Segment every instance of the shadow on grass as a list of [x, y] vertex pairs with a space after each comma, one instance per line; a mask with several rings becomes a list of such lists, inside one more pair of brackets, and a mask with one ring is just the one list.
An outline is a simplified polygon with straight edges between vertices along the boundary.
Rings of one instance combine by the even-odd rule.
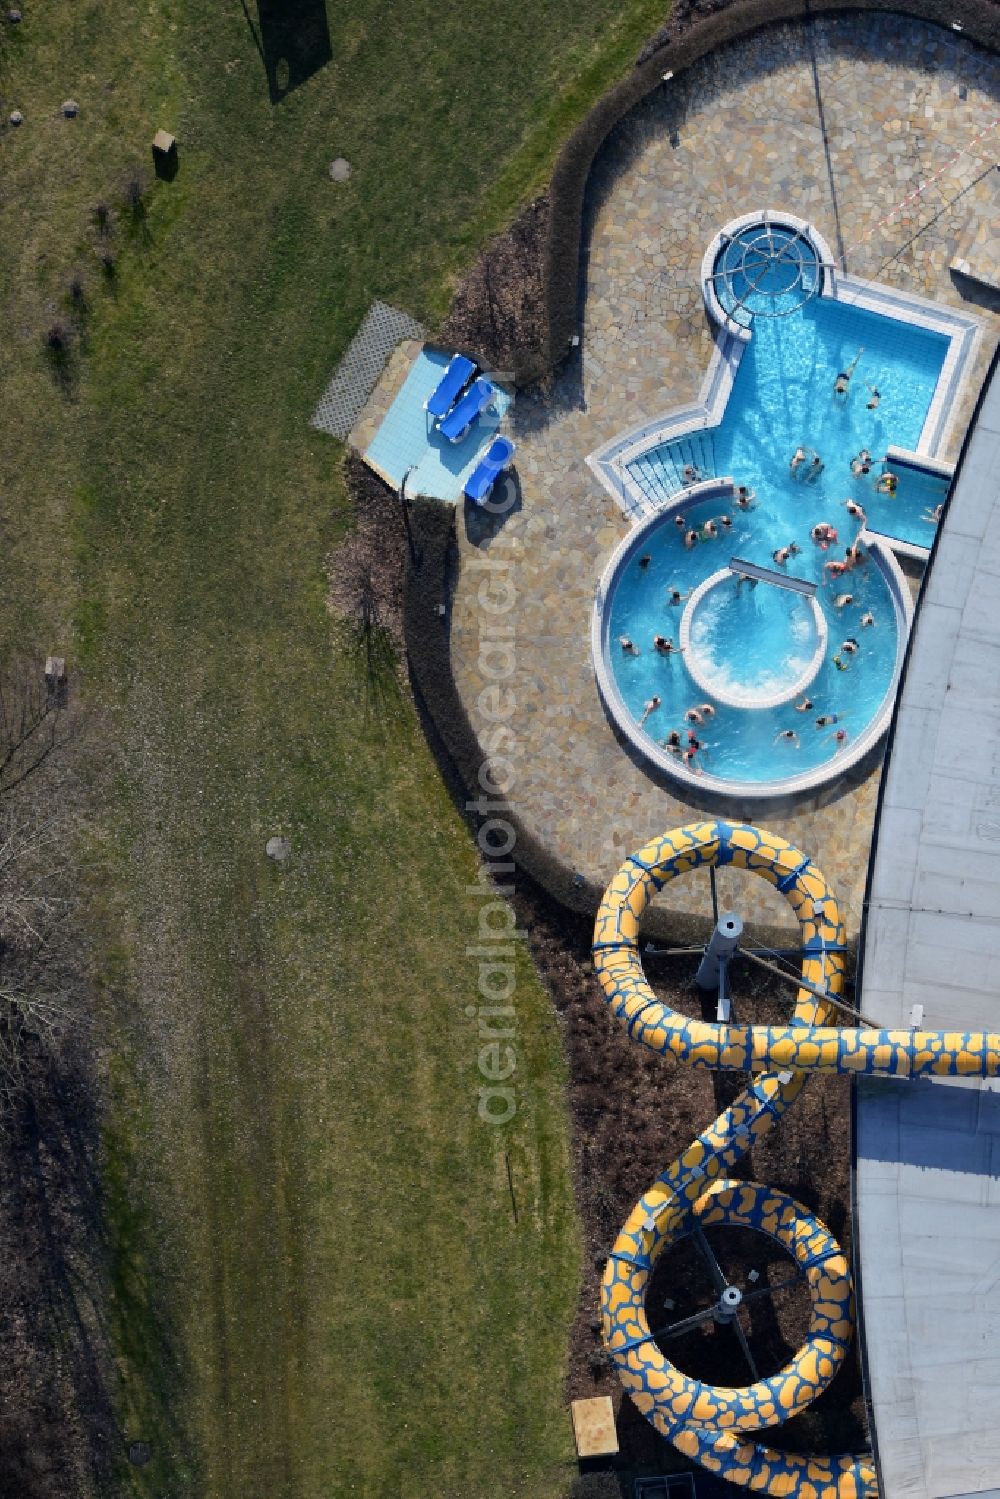
[[258, 0], [258, 25], [254, 24], [246, 0], [240, 1], [266, 72], [270, 102], [275, 105], [325, 66], [333, 57], [326, 9], [326, 0]]
[[[172, 1343], [154, 1306], [156, 1277], [141, 1265], [135, 1236], [121, 1230], [113, 1186], [102, 1178], [99, 1105], [85, 1068], [57, 1063], [39, 1068], [6, 1124], [0, 1232], [3, 1256], [2, 1287], [6, 1326], [0, 1336], [3, 1370], [0, 1376], [0, 1493], [40, 1499], [113, 1492], [115, 1471], [123, 1472], [130, 1441], [141, 1434], [155, 1450], [178, 1452], [183, 1442], [173, 1416], [181, 1385]], [[156, 1370], [142, 1433], [122, 1429], [121, 1383], [115, 1363], [116, 1354], [127, 1382]]]

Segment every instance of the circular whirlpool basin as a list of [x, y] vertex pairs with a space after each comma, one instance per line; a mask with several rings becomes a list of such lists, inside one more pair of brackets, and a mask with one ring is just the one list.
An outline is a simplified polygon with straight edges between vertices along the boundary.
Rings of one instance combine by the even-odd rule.
[[826, 618], [816, 598], [795, 590], [736, 576], [728, 567], [715, 572], [693, 591], [680, 621], [679, 641], [691, 679], [711, 700], [735, 708], [773, 709], [800, 696], [815, 678], [823, 662], [830, 636]]

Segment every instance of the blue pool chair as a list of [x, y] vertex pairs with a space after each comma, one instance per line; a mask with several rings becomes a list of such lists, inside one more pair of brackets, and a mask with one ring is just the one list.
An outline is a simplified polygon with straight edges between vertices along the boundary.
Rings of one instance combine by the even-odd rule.
[[472, 361], [459, 354], [454, 354], [447, 368], [435, 389], [425, 402], [425, 409], [430, 416], [441, 419], [448, 413], [460, 392], [474, 374], [476, 367]]
[[439, 431], [450, 442], [457, 443], [465, 436], [468, 430], [481, 413], [491, 405], [496, 395], [496, 388], [487, 380], [480, 377], [444, 418], [439, 423]]
[[483, 504], [488, 500], [497, 478], [512, 462], [515, 450], [515, 444], [506, 437], [498, 436], [480, 458], [478, 463], [466, 482], [464, 490], [465, 495], [476, 504]]

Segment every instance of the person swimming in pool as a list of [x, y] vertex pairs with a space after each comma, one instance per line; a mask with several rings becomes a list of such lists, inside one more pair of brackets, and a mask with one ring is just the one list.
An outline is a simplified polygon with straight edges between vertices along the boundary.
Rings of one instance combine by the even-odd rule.
[[852, 518], [857, 520], [864, 526], [867, 519], [866, 513], [863, 507], [852, 499], [847, 499], [843, 503], [848, 513]]
[[834, 713], [827, 713], [816, 718], [815, 723], [816, 728], [820, 729], [838, 724], [845, 715]]
[[736, 576], [736, 593], [739, 594], [744, 584], [748, 585], [751, 591], [757, 587], [759, 581], [756, 577], [740, 571]]
[[866, 409], [870, 410], [874, 410], [878, 408], [881, 398], [881, 393], [878, 388], [869, 382], [865, 382], [866, 386], [870, 393], [870, 398], [866, 405]]
[[798, 749], [800, 746], [800, 742], [798, 734], [793, 729], [783, 729], [775, 735], [772, 742], [776, 743], [780, 741], [789, 743]]
[[859, 652], [860, 648], [858, 641], [851, 636], [842, 642], [840, 649], [842, 653], [851, 656], [855, 655]]
[[668, 638], [658, 634], [653, 636], [653, 645], [657, 652], [663, 655], [668, 656], [681, 653], [684, 648], [674, 645], [672, 638]]
[[847, 369], [839, 372], [834, 383], [834, 394], [838, 396], [846, 396], [849, 391], [850, 381], [864, 350], [861, 346]]
[[794, 705], [796, 711], [803, 713], [809, 712], [813, 709], [814, 705], [813, 701], [807, 696], [802, 696]]
[[719, 533], [717, 524], [714, 519], [710, 519], [704, 523], [702, 530], [702, 539], [716, 539]]
[[658, 695], [654, 695], [644, 706], [643, 713], [640, 720], [640, 726], [644, 725], [649, 716], [660, 708], [661, 704], [661, 700]]
[[728, 530], [732, 528], [733, 522], [732, 517], [727, 514], [725, 514], [719, 517], [719, 524], [724, 530]]
[[833, 734], [826, 736], [825, 742], [830, 740], [835, 741], [837, 747], [835, 753], [846, 745], [848, 738], [848, 731], [844, 728], [838, 728]]
[[697, 706], [704, 720], [714, 718], [716, 710], [714, 706], [710, 703], [703, 703]]
[[675, 754], [680, 753], [681, 747], [681, 737], [678, 729], [672, 729], [663, 741], [661, 741], [662, 747]]
[[854, 596], [849, 592], [838, 595], [834, 600], [834, 607], [839, 610], [848, 607], [854, 603]]
[[861, 628], [870, 628], [876, 626], [876, 621], [874, 613], [870, 611], [866, 611], [860, 618], [859, 623]]
[[650, 566], [652, 559], [651, 554], [644, 554], [638, 558], [638, 567], [642, 570], [646, 570]]
[[869, 474], [874, 461], [869, 451], [863, 447], [850, 463], [851, 470], [854, 477], [863, 477]]
[[825, 466], [819, 454], [815, 452], [805, 475], [806, 482], [814, 482], [822, 472]]
[[692, 707], [685, 711], [684, 717], [687, 722], [702, 725], [704, 722], [704, 716], [698, 708]]
[[938, 524], [942, 518], [943, 510], [943, 503], [939, 503], [932, 511], [928, 506], [924, 511], [920, 520], [930, 524]]
[[673, 518], [675, 526], [680, 530], [684, 530], [687, 524], [686, 519], [682, 514], [676, 514]]
[[687, 549], [691, 549], [695, 547], [699, 540], [699, 533], [693, 529], [689, 529], [684, 536], [684, 544]]
[[751, 508], [756, 497], [756, 492], [745, 485], [738, 485], [734, 495], [734, 505], [738, 508], [745, 511]]
[[897, 475], [891, 472], [886, 472], [880, 476], [876, 483], [875, 488], [878, 493], [894, 496], [897, 492], [899, 480]]
[[619, 643], [623, 653], [638, 656], [640, 653], [639, 649], [629, 637], [623, 635], [619, 637]]
[[690, 596], [691, 590], [683, 592], [676, 588], [671, 588], [668, 592], [668, 603], [672, 606], [677, 606]]
[[829, 522], [818, 522], [812, 529], [810, 533], [811, 539], [822, 550], [826, 550], [831, 543], [838, 541], [838, 534], [835, 528]]

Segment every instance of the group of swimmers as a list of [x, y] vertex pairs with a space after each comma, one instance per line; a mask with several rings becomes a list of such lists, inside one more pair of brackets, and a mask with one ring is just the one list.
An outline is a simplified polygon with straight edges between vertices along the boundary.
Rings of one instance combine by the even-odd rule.
[[[686, 741], [682, 736], [682, 732], [674, 727], [660, 743], [668, 752], [684, 760], [690, 768], [700, 773], [694, 762], [696, 756], [704, 751], [706, 746], [698, 737], [692, 726], [686, 730]], [[707, 702], [688, 708], [683, 715], [687, 724], [700, 726], [715, 716], [715, 707]], [[639, 726], [644, 726], [649, 717], [660, 709], [662, 701], [659, 695], [654, 695], [645, 703]]]
[[[689, 527], [686, 517], [678, 513], [674, 518], [674, 524], [683, 534], [682, 538], [685, 548], [692, 549], [699, 541], [706, 542], [714, 540], [721, 535], [731, 531], [733, 524], [732, 516], [726, 514], [708, 519], [698, 527]], [[640, 558], [640, 567], [648, 564], [648, 558]], [[747, 495], [752, 495], [752, 491], [746, 491]], [[740, 508], [749, 508], [748, 504]]]
[[[797, 748], [801, 748], [801, 742], [798, 734], [794, 729], [787, 728], [779, 731], [774, 737], [773, 743], [785, 743]], [[821, 715], [815, 719], [816, 730], [820, 730], [825, 727], [838, 724], [846, 716], [835, 713]], [[822, 742], [835, 741], [838, 749], [845, 745], [849, 736], [848, 730], [842, 726], [832, 733], [825, 736]], [[796, 704], [800, 711], [807, 711], [802, 709]]]

